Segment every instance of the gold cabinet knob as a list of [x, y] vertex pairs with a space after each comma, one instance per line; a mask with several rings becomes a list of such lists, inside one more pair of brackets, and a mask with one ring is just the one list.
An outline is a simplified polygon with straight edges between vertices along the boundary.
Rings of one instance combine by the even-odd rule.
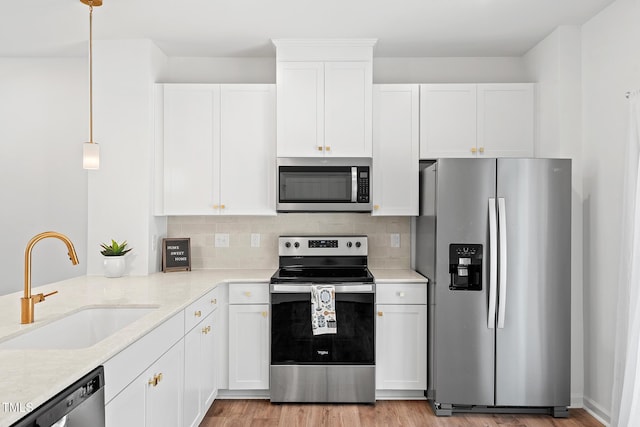
[[215, 304], [213, 305], [217, 304], [217, 298], [216, 300], [215, 298], [211, 300], [211, 304]]
[[251, 292], [247, 291], [245, 291], [244, 294], [246, 297], [251, 297]]
[[194, 313], [195, 318], [196, 317], [201, 317], [202, 314], [200, 310], [196, 311]]
[[379, 210], [380, 206], [376, 204], [375, 206], [374, 204], [374, 210]]
[[160, 372], [157, 376], [158, 380], [159, 383], [163, 378], [163, 374], [161, 373]]
[[211, 326], [209, 325], [207, 326], [202, 328], [202, 333], [204, 334], [208, 334], [211, 330]]
[[329, 146], [325, 146], [325, 151], [330, 151], [331, 149], [331, 147]]
[[472, 149], [471, 147], [471, 152], [475, 154], [477, 151], [477, 150], [474, 146]]
[[480, 147], [479, 150], [480, 153], [484, 153], [485, 149], [484, 151], [484, 147]]
[[161, 373], [155, 375], [150, 379], [148, 381], [148, 385], [150, 385], [154, 387], [156, 387], [163, 378], [163, 374]]
[[220, 207], [221, 209], [225, 209], [225, 205], [223, 204], [221, 204]]
[[323, 147], [321, 146], [317, 146], [317, 150], [319, 151], [323, 151]]
[[213, 207], [213, 209], [218, 209], [219, 206], [216, 204], [214, 204]]
[[383, 312], [382, 311], [378, 311], [377, 314], [380, 318], [381, 317], [383, 316]]
[[268, 316], [268, 312], [264, 311], [262, 312], [261, 313], [262, 317], [266, 318]]

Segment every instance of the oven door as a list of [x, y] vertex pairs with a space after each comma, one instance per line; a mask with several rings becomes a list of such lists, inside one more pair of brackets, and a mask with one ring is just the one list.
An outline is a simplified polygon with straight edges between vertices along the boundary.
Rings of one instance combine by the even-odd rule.
[[337, 334], [313, 335], [311, 323], [311, 285], [299, 284], [271, 284], [271, 365], [320, 365], [324, 364], [353, 365], [375, 365], [374, 326], [375, 322], [374, 311], [375, 298], [374, 284], [359, 284], [335, 285], [335, 306], [337, 326]]

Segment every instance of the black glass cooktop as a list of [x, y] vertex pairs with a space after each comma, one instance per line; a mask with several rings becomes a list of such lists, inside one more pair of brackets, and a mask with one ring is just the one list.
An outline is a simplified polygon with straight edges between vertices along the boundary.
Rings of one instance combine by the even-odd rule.
[[343, 283], [356, 282], [371, 283], [375, 280], [367, 267], [324, 267], [308, 268], [286, 267], [280, 267], [271, 278], [271, 283]]

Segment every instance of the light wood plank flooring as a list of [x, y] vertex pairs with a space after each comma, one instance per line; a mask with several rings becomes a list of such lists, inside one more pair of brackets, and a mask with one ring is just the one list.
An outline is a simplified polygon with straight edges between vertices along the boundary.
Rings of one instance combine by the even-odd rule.
[[422, 427], [426, 426], [443, 427], [533, 427], [544, 426], [567, 427], [604, 427], [583, 409], [571, 409], [569, 419], [555, 419], [546, 415], [477, 415], [461, 414], [450, 417], [436, 417], [426, 401], [379, 401], [374, 405], [330, 404], [272, 404], [267, 400], [216, 400], [206, 415], [199, 427], [226, 427], [247, 426], [256, 427], [267, 426], [290, 427], [304, 426], [313, 427], [363, 427], [367, 426], [386, 427], [400, 426], [405, 427]]

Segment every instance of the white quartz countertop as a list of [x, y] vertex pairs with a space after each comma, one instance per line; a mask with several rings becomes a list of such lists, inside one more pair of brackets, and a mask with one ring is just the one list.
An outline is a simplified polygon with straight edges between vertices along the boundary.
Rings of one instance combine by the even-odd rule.
[[[36, 408], [82, 376], [112, 357], [219, 284], [225, 282], [268, 282], [274, 270], [239, 269], [235, 270], [196, 270], [188, 272], [157, 273], [147, 276], [126, 277], [111, 279], [98, 276], [83, 276], [34, 288], [33, 293], [47, 293], [57, 289], [58, 293], [35, 305], [35, 323], [27, 325], [20, 325], [20, 299], [22, 291], [0, 296], [0, 341], [32, 328], [38, 327], [79, 309], [94, 306], [152, 305], [158, 308], [91, 347], [71, 350], [0, 350], [0, 427], [5, 427], [25, 416], [28, 408]], [[377, 284], [404, 282], [425, 282], [426, 278], [411, 270], [396, 269], [392, 270], [374, 269], [373, 274]]]

